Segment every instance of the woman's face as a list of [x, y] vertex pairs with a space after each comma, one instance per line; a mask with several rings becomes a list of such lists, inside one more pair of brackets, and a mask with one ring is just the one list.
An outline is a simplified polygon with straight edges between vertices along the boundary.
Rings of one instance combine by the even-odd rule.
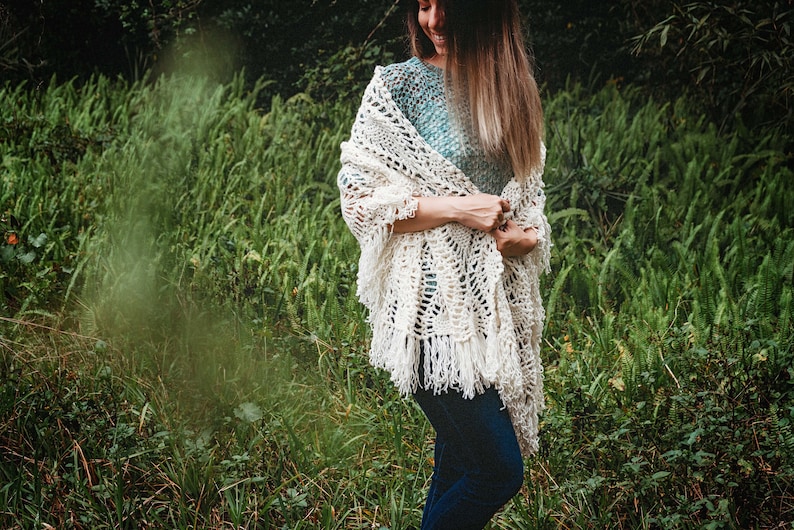
[[423, 31], [433, 44], [436, 52], [436, 57], [432, 58], [429, 62], [442, 66], [444, 62], [447, 51], [447, 42], [444, 29], [445, 17], [444, 9], [439, 0], [417, 0], [419, 4], [418, 18], [418, 22]]

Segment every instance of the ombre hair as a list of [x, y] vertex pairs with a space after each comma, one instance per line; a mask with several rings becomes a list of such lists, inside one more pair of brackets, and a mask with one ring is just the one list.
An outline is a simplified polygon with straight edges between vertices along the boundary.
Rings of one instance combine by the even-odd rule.
[[[446, 74], [446, 90], [453, 116], [457, 119], [471, 122], [460, 124], [470, 129], [488, 156], [496, 160], [507, 155], [517, 179], [521, 181], [542, 165], [541, 148], [543, 137], [543, 113], [538, 87], [533, 74], [534, 63], [524, 40], [524, 29], [516, 0], [444, 0], [441, 4], [445, 11], [445, 34], [447, 41]], [[421, 59], [430, 59], [436, 54], [434, 45], [424, 33], [418, 22], [419, 5], [417, 0], [410, 0], [407, 20], [408, 36], [413, 54]]]

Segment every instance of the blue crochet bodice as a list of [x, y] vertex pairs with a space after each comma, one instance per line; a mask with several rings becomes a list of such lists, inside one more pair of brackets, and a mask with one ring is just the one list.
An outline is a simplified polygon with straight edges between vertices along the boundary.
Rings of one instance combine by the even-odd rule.
[[499, 195], [512, 176], [512, 171], [507, 160], [494, 161], [487, 158], [479, 144], [472, 139], [470, 134], [462, 133], [452, 123], [447, 109], [444, 85], [444, 74], [443, 70], [413, 57], [407, 61], [390, 65], [383, 68], [382, 77], [396, 104], [426, 142], [463, 172], [482, 192]]

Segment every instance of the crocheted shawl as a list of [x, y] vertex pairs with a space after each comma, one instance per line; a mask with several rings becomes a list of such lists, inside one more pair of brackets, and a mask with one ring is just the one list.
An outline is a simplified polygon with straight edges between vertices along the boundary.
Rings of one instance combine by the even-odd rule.
[[510, 200], [512, 219], [521, 227], [537, 227], [539, 243], [527, 256], [502, 258], [491, 235], [453, 222], [422, 232], [399, 234], [391, 232], [393, 222], [414, 216], [420, 196], [459, 196], [478, 193], [476, 186], [456, 167], [427, 144], [396, 106], [381, 76], [380, 66], [366, 89], [348, 141], [341, 143], [342, 167], [338, 175], [342, 215], [361, 247], [356, 294], [367, 308], [372, 329], [370, 363], [387, 371], [402, 396], [409, 396], [419, 385], [419, 361], [424, 358], [422, 386], [438, 393], [453, 389], [469, 398], [491, 386], [497, 389], [509, 412], [522, 452], [527, 456], [538, 450], [538, 414], [543, 408], [543, 371], [540, 356], [540, 340], [545, 316], [538, 285], [539, 273], [549, 270], [550, 229], [543, 211], [542, 168], [520, 182], [513, 178], [505, 187], [501, 197]]

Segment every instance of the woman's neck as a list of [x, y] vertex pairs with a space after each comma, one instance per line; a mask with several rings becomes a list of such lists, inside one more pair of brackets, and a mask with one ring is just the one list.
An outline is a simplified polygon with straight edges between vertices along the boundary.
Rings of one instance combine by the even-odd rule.
[[444, 69], [446, 64], [446, 56], [437, 54], [432, 57], [424, 60], [429, 64], [438, 68]]

